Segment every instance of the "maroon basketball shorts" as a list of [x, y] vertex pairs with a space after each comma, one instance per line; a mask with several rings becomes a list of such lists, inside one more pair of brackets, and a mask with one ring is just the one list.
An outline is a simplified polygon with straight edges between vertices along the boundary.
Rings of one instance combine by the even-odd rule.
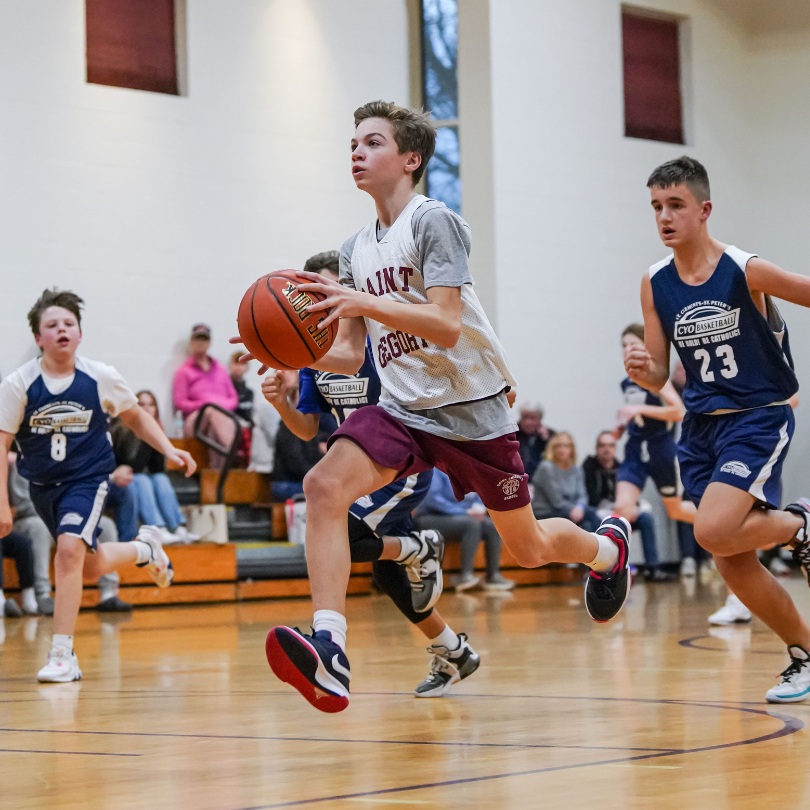
[[476, 492], [486, 507], [495, 511], [508, 511], [522, 507], [530, 502], [528, 483], [514, 433], [487, 440], [455, 441], [406, 426], [380, 406], [367, 406], [354, 411], [330, 438], [330, 445], [339, 438], [349, 439], [357, 445], [376, 463], [398, 472], [398, 478], [437, 467], [449, 476], [455, 494], [460, 501], [468, 492]]

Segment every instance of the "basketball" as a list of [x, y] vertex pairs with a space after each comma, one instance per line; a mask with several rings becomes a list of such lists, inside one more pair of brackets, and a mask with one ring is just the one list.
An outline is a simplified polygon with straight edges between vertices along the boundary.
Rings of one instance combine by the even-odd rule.
[[239, 307], [237, 320], [239, 335], [247, 350], [260, 362], [273, 368], [291, 370], [307, 367], [322, 357], [332, 345], [337, 333], [337, 320], [323, 329], [319, 323], [328, 315], [328, 310], [310, 314], [306, 307], [325, 298], [321, 293], [300, 291], [298, 285], [305, 282], [297, 276], [295, 270], [279, 270], [263, 276], [253, 283], [243, 297]]

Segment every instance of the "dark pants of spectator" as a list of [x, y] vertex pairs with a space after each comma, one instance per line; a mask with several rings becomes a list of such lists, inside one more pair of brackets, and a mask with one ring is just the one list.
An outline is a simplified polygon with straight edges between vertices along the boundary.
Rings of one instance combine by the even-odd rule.
[[[584, 508], [584, 514], [582, 519], [577, 525], [584, 530], [590, 532], [594, 532], [601, 523], [601, 519], [595, 509], [589, 506]], [[539, 515], [535, 514], [536, 519], [546, 519], [556, 517], [562, 518], [570, 520], [569, 511], [560, 510], [559, 512]]]
[[[34, 584], [34, 563], [32, 545], [29, 538], [17, 532], [12, 532], [0, 539], [0, 547], [2, 551], [2, 557], [14, 560], [18, 575], [20, 589], [32, 588]], [[4, 583], [2, 564], [0, 564], [0, 590]]]
[[646, 566], [651, 569], [657, 568], [660, 563], [654, 517], [651, 512], [640, 512], [637, 518], [631, 525], [633, 530], [638, 530], [641, 536], [642, 547]]
[[694, 559], [698, 562], [708, 559], [709, 555], [696, 541], [692, 524], [681, 522], [677, 522], [677, 532], [681, 558], [690, 557]]
[[134, 486], [120, 487], [110, 482], [106, 506], [112, 509], [120, 541], [131, 541], [137, 536], [139, 527], [138, 520], [138, 513], [139, 509], [137, 496], [137, 492]]
[[303, 495], [303, 483], [294, 481], [271, 481], [271, 490], [273, 497], [276, 501], [285, 501], [298, 495]]

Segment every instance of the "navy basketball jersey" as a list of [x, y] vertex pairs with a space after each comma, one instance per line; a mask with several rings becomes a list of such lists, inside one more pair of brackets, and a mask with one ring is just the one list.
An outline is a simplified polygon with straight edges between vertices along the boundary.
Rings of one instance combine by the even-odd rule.
[[[672, 429], [674, 423], [638, 415], [627, 424], [628, 436], [647, 441], [668, 435]], [[626, 405], [645, 405], [657, 407], [666, 407], [666, 403], [658, 396], [642, 388], [629, 378], [625, 378], [621, 383], [621, 387]]]
[[722, 255], [714, 271], [707, 281], [699, 285], [688, 285], [679, 278], [673, 255], [651, 267], [650, 275], [655, 308], [666, 336], [675, 346], [686, 372], [686, 382], [683, 398], [686, 409], [694, 413], [712, 413], [719, 410], [740, 411], [786, 401], [799, 389], [789, 349], [786, 325], [772, 301], [766, 296], [768, 318], [763, 317], [753, 301], [747, 284], [745, 268], [752, 256], [730, 245]]
[[75, 374], [66, 378], [44, 377], [39, 359], [31, 360], [0, 383], [0, 430], [15, 434], [19, 452], [18, 471], [24, 477], [37, 485], [50, 485], [83, 479], [108, 476], [116, 468], [109, 431], [109, 418], [135, 405], [138, 401], [115, 369], [107, 365], [75, 357]]
[[304, 413], [332, 413], [339, 424], [343, 423], [352, 411], [370, 404], [375, 404], [379, 401], [381, 392], [380, 380], [375, 367], [369, 342], [367, 342], [364, 364], [356, 375], [350, 375], [321, 371], [306, 368], [299, 371], [299, 398], [297, 409]]

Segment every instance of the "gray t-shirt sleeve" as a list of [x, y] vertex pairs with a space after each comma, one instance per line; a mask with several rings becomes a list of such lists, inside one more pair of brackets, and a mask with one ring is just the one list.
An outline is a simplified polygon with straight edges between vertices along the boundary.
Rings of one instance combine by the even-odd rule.
[[419, 254], [421, 267], [426, 289], [437, 286], [444, 287], [456, 287], [474, 283], [469, 268], [469, 256], [471, 244], [470, 227], [461, 217], [438, 201], [428, 200], [414, 212], [412, 223], [414, 237]]
[[352, 256], [355, 244], [360, 232], [358, 231], [344, 242], [341, 248], [339, 258], [339, 282], [344, 285], [357, 290], [353, 277], [351, 265]]

